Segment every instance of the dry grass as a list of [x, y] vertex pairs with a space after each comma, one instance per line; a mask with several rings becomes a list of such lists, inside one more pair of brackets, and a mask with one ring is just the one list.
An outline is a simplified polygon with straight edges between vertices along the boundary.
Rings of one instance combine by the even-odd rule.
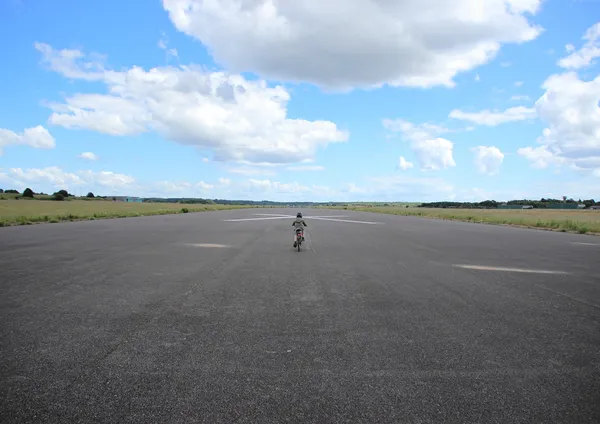
[[[541, 209], [521, 210], [473, 209], [448, 209], [426, 208], [384, 207], [356, 207], [348, 206], [347, 210], [359, 211], [431, 218], [457, 220], [471, 222], [520, 226], [581, 233], [581, 234], [590, 233], [600, 234], [600, 211], [594, 210], [545, 210]], [[328, 207], [332, 209], [345, 209], [342, 207]]]
[[67, 201], [33, 200], [0, 200], [0, 226], [19, 225], [27, 225], [35, 223], [101, 219], [184, 213], [249, 208], [254, 206], [220, 205], [190, 205], [163, 203], [130, 203], [126, 202], [73, 200]]

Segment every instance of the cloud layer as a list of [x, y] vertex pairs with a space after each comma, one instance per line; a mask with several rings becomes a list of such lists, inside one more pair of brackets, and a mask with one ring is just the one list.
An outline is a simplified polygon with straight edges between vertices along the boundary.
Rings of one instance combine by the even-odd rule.
[[0, 128], [0, 157], [3, 153], [3, 148], [12, 145], [24, 145], [35, 148], [44, 149], [49, 149], [54, 148], [56, 144], [53, 136], [49, 133], [47, 129], [39, 125], [38, 126], [25, 129], [22, 133], [16, 133], [10, 130]]
[[36, 48], [43, 54], [43, 63], [49, 68], [69, 78], [91, 81], [100, 81], [106, 85], [109, 94], [76, 94], [66, 98], [65, 103], [49, 103], [53, 112], [49, 120], [53, 124], [72, 129], [85, 129], [116, 136], [127, 136], [154, 131], [168, 139], [182, 144], [212, 149], [216, 161], [244, 161], [248, 162], [293, 163], [313, 158], [318, 149], [332, 143], [345, 142], [349, 136], [330, 121], [311, 121], [287, 118], [287, 107], [291, 96], [282, 86], [270, 87], [263, 81], [249, 81], [239, 75], [232, 75], [221, 72], [207, 72], [196, 66], [154, 68], [147, 71], [136, 66], [124, 71], [107, 70], [103, 62], [76, 50], [56, 50], [45, 44], [37, 43]]
[[217, 62], [236, 72], [255, 72], [268, 79], [308, 82], [331, 88], [376, 87], [386, 83], [395, 86], [430, 87], [437, 85], [452, 86], [455, 75], [486, 63], [494, 58], [503, 44], [529, 42], [541, 34], [541, 28], [530, 23], [527, 18], [539, 10], [541, 0], [488, 0], [474, 3], [470, 0], [327, 0], [282, 1], [278, 0], [218, 0], [163, 0], [163, 5], [175, 27], [205, 44]]

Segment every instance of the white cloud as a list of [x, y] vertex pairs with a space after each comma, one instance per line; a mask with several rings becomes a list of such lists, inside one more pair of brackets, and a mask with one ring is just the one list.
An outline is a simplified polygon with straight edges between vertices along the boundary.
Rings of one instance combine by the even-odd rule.
[[12, 145], [24, 145], [41, 149], [50, 149], [55, 147], [55, 138], [49, 133], [47, 129], [39, 125], [38, 126], [25, 129], [21, 134], [16, 133], [7, 129], [0, 128], [0, 157], [3, 153], [3, 148]]
[[502, 164], [505, 155], [500, 150], [500, 149], [494, 146], [478, 146], [472, 149], [474, 153], [475, 157], [474, 159], [478, 172], [488, 175], [494, 175], [498, 173]]
[[414, 167], [413, 163], [412, 163], [408, 161], [402, 156], [400, 156], [398, 164], [398, 167], [403, 170], [407, 170]]
[[48, 183], [55, 187], [59, 187], [66, 188], [84, 184], [83, 180], [78, 174], [66, 172], [59, 168], [54, 166], [41, 169], [32, 168], [28, 169], [16, 168], [10, 168], [8, 171], [8, 176], [16, 180], [28, 183]]
[[453, 143], [446, 139], [438, 137], [439, 138], [425, 140], [413, 141], [412, 146], [413, 150], [417, 156], [423, 170], [437, 170], [455, 166], [455, 162], [453, 158]]
[[530, 99], [530, 97], [526, 95], [513, 95], [512, 97], [511, 95], [511, 100], [514, 101], [529, 101]]
[[89, 184], [94, 184], [106, 187], [115, 187], [113, 186], [121, 187], [128, 186], [132, 185], [136, 180], [132, 177], [124, 174], [120, 174], [109, 171], [104, 171], [96, 172], [87, 170], [89, 171], [79, 171], [78, 173], [83, 179], [83, 181]]
[[531, 147], [519, 148], [517, 151], [518, 154], [526, 158], [531, 162], [533, 167], [538, 169], [542, 169], [546, 168], [551, 165], [555, 165], [560, 166], [565, 162], [560, 158], [556, 156], [545, 146], [540, 146], [536, 148]]
[[562, 74], [550, 76], [544, 83], [542, 87], [546, 90], [542, 97], [536, 102], [536, 110], [541, 120], [547, 125], [538, 141], [540, 146], [536, 148], [526, 147], [519, 150], [519, 154], [531, 160], [536, 167], [545, 167], [551, 164], [558, 165], [568, 165], [577, 170], [588, 172], [592, 175], [598, 175], [600, 171], [600, 75], [590, 81], [582, 81], [574, 71]]
[[57, 189], [73, 189], [80, 188], [88, 190], [99, 188], [117, 190], [128, 188], [134, 188], [135, 179], [130, 176], [107, 171], [94, 172], [94, 171], [85, 170], [74, 172], [67, 172], [56, 166], [42, 168], [31, 168], [27, 169], [17, 168], [9, 168], [5, 174], [5, 178], [17, 186], [26, 185], [30, 185], [32, 189], [37, 190], [35, 186], [50, 187]]
[[286, 1], [258, 0], [247, 1], [233, 0], [208, 1], [198, 0], [163, 0], [163, 5], [176, 28], [196, 38], [206, 45], [218, 63], [236, 72], [255, 72], [268, 79], [309, 82], [332, 88], [372, 87], [387, 83], [391, 85], [429, 87], [436, 85], [452, 86], [454, 77], [459, 73], [473, 69], [492, 60], [503, 44], [528, 42], [536, 38], [542, 30], [528, 21], [528, 16], [538, 12], [542, 0], [491, 0], [475, 3], [470, 0], [415, 0], [393, 1], [369, 0], [320, 0]]
[[168, 47], [168, 39], [164, 32], [158, 42], [158, 46], [160, 49], [165, 51], [165, 56], [167, 63], [171, 57], [176, 58], [178, 57], [178, 53], [177, 49]]
[[[104, 66], [104, 59], [101, 55], [95, 54], [88, 57], [79, 50], [69, 49], [54, 50], [51, 46], [43, 43], [35, 42], [34, 46], [38, 51], [42, 53], [42, 63], [50, 69], [63, 75], [68, 78], [92, 81], [102, 80], [107, 72]], [[83, 58], [87, 59], [82, 63]]]
[[99, 159], [99, 157], [95, 154], [92, 152], [82, 152], [78, 157], [85, 160], [95, 161]]
[[520, 121], [536, 118], [536, 112], [534, 108], [529, 108], [522, 106], [518, 106], [516, 107], [509, 108], [504, 111], [494, 111], [484, 110], [477, 112], [470, 113], [455, 109], [450, 112], [449, 117], [455, 119], [474, 123], [487, 126], [496, 126], [504, 123]]
[[594, 59], [600, 57], [600, 21], [589, 28], [587, 30], [582, 38], [585, 42], [579, 50], [575, 50], [575, 46], [569, 44], [565, 47], [567, 52], [569, 55], [560, 59], [557, 64], [561, 67], [574, 70], [584, 68], [592, 65]]
[[522, 81], [515, 81], [514, 84], [516, 87], [520, 87], [525, 83]]
[[179, 143], [213, 150], [215, 161], [286, 163], [300, 162], [313, 158], [317, 150], [331, 143], [346, 142], [348, 134], [329, 121], [311, 121], [287, 118], [287, 105], [291, 95], [281, 86], [269, 87], [264, 80], [250, 81], [239, 75], [231, 75], [221, 72], [207, 72], [197, 66], [165, 67], [145, 70], [137, 66], [125, 71], [111, 71], [76, 50], [55, 50], [50, 46], [37, 43], [37, 48], [44, 54], [44, 60], [50, 68], [70, 78], [100, 81], [106, 84], [110, 94], [76, 94], [67, 98], [64, 104], [49, 104], [54, 112], [49, 119], [51, 123], [69, 128], [87, 129], [113, 135], [132, 135], [154, 130], [166, 138]]
[[386, 119], [382, 122], [386, 128], [392, 131], [399, 132], [409, 141], [412, 149], [418, 159], [421, 170], [437, 170], [455, 166], [455, 162], [453, 158], [453, 143], [448, 140], [437, 136], [452, 131], [448, 129], [437, 125], [427, 123], [418, 125], [412, 123], [401, 119], [392, 120]]

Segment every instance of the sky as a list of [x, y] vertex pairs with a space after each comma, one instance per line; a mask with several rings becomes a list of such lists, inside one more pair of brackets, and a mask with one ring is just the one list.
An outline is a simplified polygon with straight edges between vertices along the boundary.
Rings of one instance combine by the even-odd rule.
[[286, 201], [468, 201], [553, 198], [600, 199], [600, 0], [300, 0], [127, 0], [77, 1], [5, 0], [0, 3], [0, 46], [5, 60], [0, 68], [0, 188], [50, 193], [64, 188], [75, 194], [219, 198]]

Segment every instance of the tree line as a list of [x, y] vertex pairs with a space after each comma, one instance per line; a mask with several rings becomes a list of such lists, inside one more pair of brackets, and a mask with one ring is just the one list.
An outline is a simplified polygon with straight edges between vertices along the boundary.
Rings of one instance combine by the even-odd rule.
[[[293, 202], [240, 200], [195, 198], [178, 197], [174, 198], [160, 198], [155, 197], [142, 199], [143, 202], [160, 203], [206, 204], [262, 206], [297, 207], [313, 207], [317, 206], [346, 207], [352, 205], [375, 206], [394, 206], [394, 203], [369, 202], [319, 202], [297, 201]], [[563, 197], [562, 199], [544, 198], [538, 200], [524, 199], [501, 202], [493, 200], [487, 200], [480, 202], [460, 202], [442, 201], [417, 204], [416, 206], [424, 208], [452, 208], [475, 209], [493, 209], [505, 204], [509, 205], [530, 206], [534, 208], [546, 208], [553, 204], [572, 203], [582, 204], [589, 208], [600, 204], [593, 199], [579, 200]], [[0, 194], [17, 194], [24, 198], [34, 198], [34, 196], [48, 196], [53, 200], [59, 201], [76, 196], [63, 189], [56, 191], [50, 196], [44, 193], [35, 193], [29, 186], [22, 193], [14, 189], [0, 189]], [[97, 196], [89, 191], [85, 198], [99, 198], [116, 200], [116, 197], [104, 196]]]
[[507, 205], [530, 206], [534, 208], [547, 208], [551, 205], [566, 203], [573, 204], [571, 203], [583, 204], [587, 207], [589, 207], [600, 204], [593, 199], [583, 200], [580, 199], [577, 201], [571, 198], [567, 199], [560, 199], [542, 198], [539, 200], [532, 200], [528, 199], [512, 200], [505, 202], [498, 202], [494, 200], [488, 200], [480, 202], [449, 202], [445, 201], [439, 202], [422, 203], [417, 207], [430, 208], [453, 208], [476, 209], [490, 209], [497, 208], [501, 205]]

